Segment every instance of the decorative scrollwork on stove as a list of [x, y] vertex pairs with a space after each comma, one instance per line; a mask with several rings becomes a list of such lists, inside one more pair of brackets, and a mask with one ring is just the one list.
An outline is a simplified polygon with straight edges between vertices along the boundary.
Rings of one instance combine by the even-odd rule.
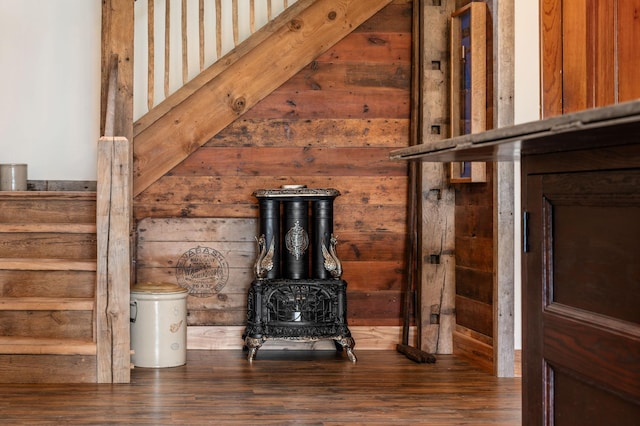
[[274, 243], [274, 238], [271, 239], [271, 242], [268, 248], [266, 242], [265, 235], [261, 234], [260, 236], [256, 238], [258, 246], [258, 255], [256, 259], [254, 268], [257, 279], [264, 279], [267, 275], [267, 273], [273, 269], [274, 265], [274, 254], [275, 250]]
[[274, 321], [288, 323], [310, 323], [323, 324], [336, 322], [338, 317], [338, 294], [329, 287], [310, 284], [290, 284], [288, 285], [281, 285], [265, 292], [265, 302], [267, 318], [267, 322]]
[[306, 230], [302, 227], [300, 225], [299, 221], [296, 221], [293, 227], [288, 230], [285, 237], [285, 241], [286, 247], [290, 254], [298, 260], [303, 256], [309, 245], [309, 237]]
[[337, 241], [337, 237], [331, 234], [329, 248], [327, 248], [324, 240], [321, 245], [324, 262], [324, 268], [329, 272], [332, 277], [337, 279], [341, 277], [342, 273], [342, 268], [341, 263], [337, 255], [336, 249]]

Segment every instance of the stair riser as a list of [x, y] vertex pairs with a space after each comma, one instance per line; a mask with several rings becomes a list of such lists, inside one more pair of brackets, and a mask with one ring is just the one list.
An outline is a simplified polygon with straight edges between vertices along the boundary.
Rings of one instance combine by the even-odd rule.
[[90, 298], [95, 296], [96, 278], [96, 273], [89, 271], [32, 271], [10, 270], [0, 270], [0, 297], [29, 297]]
[[95, 259], [97, 254], [97, 240], [95, 234], [70, 234], [48, 233], [0, 233], [0, 258], [42, 258], [65, 259]]
[[36, 338], [69, 339], [90, 340], [93, 338], [93, 311], [17, 311], [9, 310], [7, 311], [0, 311], [0, 335], [5, 336], [16, 336]]
[[0, 222], [7, 223], [95, 223], [96, 218], [96, 205], [95, 201], [87, 200], [14, 200], [0, 199]]
[[83, 355], [48, 355], [44, 354], [34, 355], [0, 355], [0, 383], [93, 383], [97, 382], [96, 371], [96, 357]]

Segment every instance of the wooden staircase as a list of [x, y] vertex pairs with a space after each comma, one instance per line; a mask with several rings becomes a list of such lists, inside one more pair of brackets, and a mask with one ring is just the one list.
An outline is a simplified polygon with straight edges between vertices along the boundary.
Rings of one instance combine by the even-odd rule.
[[96, 232], [96, 192], [27, 191], [23, 192], [0, 192], [0, 383], [79, 382], [96, 382], [96, 259], [97, 255]]

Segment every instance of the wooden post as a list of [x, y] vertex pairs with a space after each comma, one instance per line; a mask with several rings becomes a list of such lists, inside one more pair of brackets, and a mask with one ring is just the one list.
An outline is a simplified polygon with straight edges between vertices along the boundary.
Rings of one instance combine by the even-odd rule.
[[[513, 377], [514, 373], [514, 247], [514, 207], [515, 203], [514, 192], [514, 162], [496, 162], [494, 170], [494, 263], [496, 270], [494, 274], [493, 320], [494, 328], [493, 332], [494, 374], [499, 377]], [[494, 113], [494, 129], [514, 124], [514, 5], [512, 0], [493, 0], [493, 39], [494, 53], [493, 57]]]
[[130, 248], [131, 188], [129, 184], [131, 147], [127, 139], [120, 137], [104, 137], [99, 140], [98, 151], [97, 205], [96, 209], [97, 249], [96, 325], [98, 382], [109, 383], [129, 383], [130, 377], [129, 293], [130, 289]]
[[[101, 138], [98, 148], [97, 219], [98, 257], [96, 317], [97, 363], [98, 382], [128, 383], [130, 379], [129, 295], [132, 270], [133, 245], [130, 236], [132, 232], [132, 177], [133, 151], [129, 142], [133, 140], [133, 49], [134, 27], [134, 2], [127, 0], [102, 0], [102, 117], [106, 116], [107, 108], [112, 112], [113, 125], [109, 137]], [[112, 58], [118, 58], [116, 90], [111, 89], [113, 105], [107, 106]], [[102, 122], [101, 134], [105, 134], [106, 123]]]
[[[128, 139], [129, 141], [133, 141], [133, 39], [134, 17], [134, 3], [128, 0], [104, 0], [102, 10], [102, 54], [101, 117], [105, 117], [107, 106], [107, 93], [112, 57], [118, 56], [118, 86], [116, 92], [116, 120], [114, 124], [114, 134]], [[104, 121], [101, 125], [100, 134], [104, 136]]]
[[[455, 277], [454, 224], [455, 192], [449, 185], [444, 163], [421, 163], [421, 226], [420, 263], [421, 272], [419, 320], [420, 324], [419, 345], [420, 349], [428, 353], [449, 354], [453, 352], [453, 330], [455, 326]], [[449, 18], [455, 7], [455, 1], [430, 2], [419, 1], [422, 16], [420, 20], [422, 29], [419, 36], [423, 47], [421, 61], [423, 72], [422, 90], [421, 141], [426, 145], [448, 137], [450, 123], [448, 98], [449, 60]]]

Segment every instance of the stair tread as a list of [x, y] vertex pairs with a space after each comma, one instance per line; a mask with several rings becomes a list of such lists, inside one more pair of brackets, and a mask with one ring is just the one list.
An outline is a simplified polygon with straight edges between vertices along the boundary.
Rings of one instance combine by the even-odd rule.
[[75, 234], [80, 233], [95, 234], [97, 228], [95, 222], [93, 223], [0, 223], [0, 233], [71, 233]]
[[5, 310], [78, 310], [93, 310], [95, 305], [95, 298], [64, 298], [42, 297], [0, 297], [0, 311]]
[[94, 259], [63, 259], [41, 258], [0, 258], [0, 270], [45, 270], [56, 271], [65, 270], [88, 271], [96, 271], [97, 261]]
[[0, 336], [0, 354], [35, 354], [39, 355], [43, 354], [64, 355], [96, 355], [97, 352], [96, 343], [90, 340], [70, 339], [58, 339], [34, 337], [14, 336]]

